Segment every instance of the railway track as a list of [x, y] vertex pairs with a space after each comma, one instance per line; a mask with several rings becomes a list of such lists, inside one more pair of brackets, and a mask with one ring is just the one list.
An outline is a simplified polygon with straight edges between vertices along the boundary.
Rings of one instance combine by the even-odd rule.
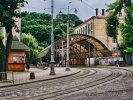
[[[53, 80], [48, 81], [35, 84], [30, 84], [21, 86], [17, 86], [13, 87], [0, 89], [0, 97], [2, 97], [3, 99], [0, 98], [0, 100], [19, 100], [40, 100], [51, 99], [55, 97], [57, 97], [63, 95], [69, 94], [74, 92], [79, 91], [96, 86], [100, 84], [102, 84], [115, 79], [121, 76], [122, 76], [122, 72], [120, 70], [116, 69], [97, 69], [87, 70], [85, 69], [80, 73], [76, 75], [71, 76]], [[128, 70], [124, 69], [120, 69], [126, 71], [129, 77], [133, 76], [132, 75], [132, 72]], [[104, 76], [103, 74], [104, 71]]]

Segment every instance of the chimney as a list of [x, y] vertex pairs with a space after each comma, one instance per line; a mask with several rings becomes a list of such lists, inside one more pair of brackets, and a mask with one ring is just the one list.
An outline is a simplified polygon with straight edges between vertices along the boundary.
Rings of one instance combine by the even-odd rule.
[[96, 17], [98, 14], [98, 8], [94, 9], [96, 10]]
[[105, 9], [102, 9], [102, 14], [104, 17], [105, 13]]

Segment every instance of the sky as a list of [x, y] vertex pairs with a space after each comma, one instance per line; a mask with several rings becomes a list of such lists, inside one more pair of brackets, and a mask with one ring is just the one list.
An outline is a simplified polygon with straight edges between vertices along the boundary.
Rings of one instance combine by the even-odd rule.
[[[76, 14], [80, 19], [84, 21], [88, 19], [92, 16], [95, 16], [95, 9], [98, 8], [99, 10], [99, 14], [101, 13], [101, 9], [107, 9], [106, 5], [112, 3], [116, 1], [117, 0], [54, 0], [54, 16], [56, 16], [59, 12], [62, 9], [60, 8], [64, 8], [67, 10], [62, 10], [63, 13], [66, 14], [67, 14], [68, 11], [67, 11], [68, 4], [70, 7], [70, 9], [75, 8], [78, 10], [78, 13]], [[21, 10], [22, 11], [36, 12], [43, 13], [43, 12], [45, 13], [49, 13], [50, 15], [51, 11], [51, 8], [50, 10], [51, 4], [51, 0], [25, 0], [28, 1], [28, 4], [25, 4], [25, 7], [22, 7]], [[70, 10], [71, 15], [73, 13], [75, 12], [72, 10]], [[70, 5], [69, 2], [72, 2]]]

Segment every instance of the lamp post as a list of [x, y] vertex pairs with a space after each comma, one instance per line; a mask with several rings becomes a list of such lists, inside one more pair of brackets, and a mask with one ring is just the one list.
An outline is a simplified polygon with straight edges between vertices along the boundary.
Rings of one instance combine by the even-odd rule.
[[116, 34], [116, 46], [117, 58], [116, 66], [119, 67], [119, 56], [118, 53], [119, 55], [119, 50], [117, 40], [117, 35], [119, 34]]
[[55, 72], [55, 68], [54, 70], [55, 66], [54, 53], [54, 39], [53, 26], [53, 20], [54, 6], [54, 2], [55, 1], [51, 0], [51, 55], [50, 68], [50, 75], [56, 75]]
[[66, 71], [70, 71], [69, 56], [69, 51], [70, 53], [69, 48], [69, 16], [70, 10], [68, 5], [68, 11], [67, 16], [68, 14], [67, 27], [67, 52], [66, 65]]
[[[69, 17], [70, 11], [74, 9], [75, 11], [73, 12], [77, 13], [77, 9], [75, 8], [70, 9], [69, 5], [68, 4], [67, 10], [64, 8], [60, 8], [66, 10], [67, 12], [67, 18], [68, 16], [67, 23], [67, 45], [66, 54], [67, 52], [66, 57], [66, 71], [70, 71], [70, 62], [69, 55], [70, 51], [69, 42], [69, 35], [70, 31], [69, 26]], [[69, 4], [71, 3], [73, 2], [69, 2]], [[62, 13], [61, 10], [60, 13]]]
[[[118, 31], [116, 34], [116, 47], [117, 57], [116, 66], [119, 67], [119, 57], [118, 53], [119, 53], [118, 41], [117, 36], [118, 38]], [[117, 29], [117, 25], [118, 25], [116, 21], [116, 31]]]

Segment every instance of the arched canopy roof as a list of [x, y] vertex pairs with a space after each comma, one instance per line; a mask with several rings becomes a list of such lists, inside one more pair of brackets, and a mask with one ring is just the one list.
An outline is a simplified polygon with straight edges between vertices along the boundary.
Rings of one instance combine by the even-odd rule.
[[[70, 54], [71, 58], [84, 58], [98, 56], [102, 57], [104, 56], [108, 56], [109, 54], [108, 48], [100, 41], [94, 37], [92, 36], [81, 34], [71, 34], [69, 37], [70, 50]], [[66, 51], [67, 43], [66, 38], [63, 38], [55, 42], [55, 51], [56, 51], [60, 53], [61, 53], [62, 45], [62, 40], [63, 42], [63, 46], [65, 53]], [[39, 55], [43, 56], [42, 55], [46, 53], [42, 53], [48, 50], [43, 50]], [[46, 49], [50, 49], [50, 45], [49, 48]]]

